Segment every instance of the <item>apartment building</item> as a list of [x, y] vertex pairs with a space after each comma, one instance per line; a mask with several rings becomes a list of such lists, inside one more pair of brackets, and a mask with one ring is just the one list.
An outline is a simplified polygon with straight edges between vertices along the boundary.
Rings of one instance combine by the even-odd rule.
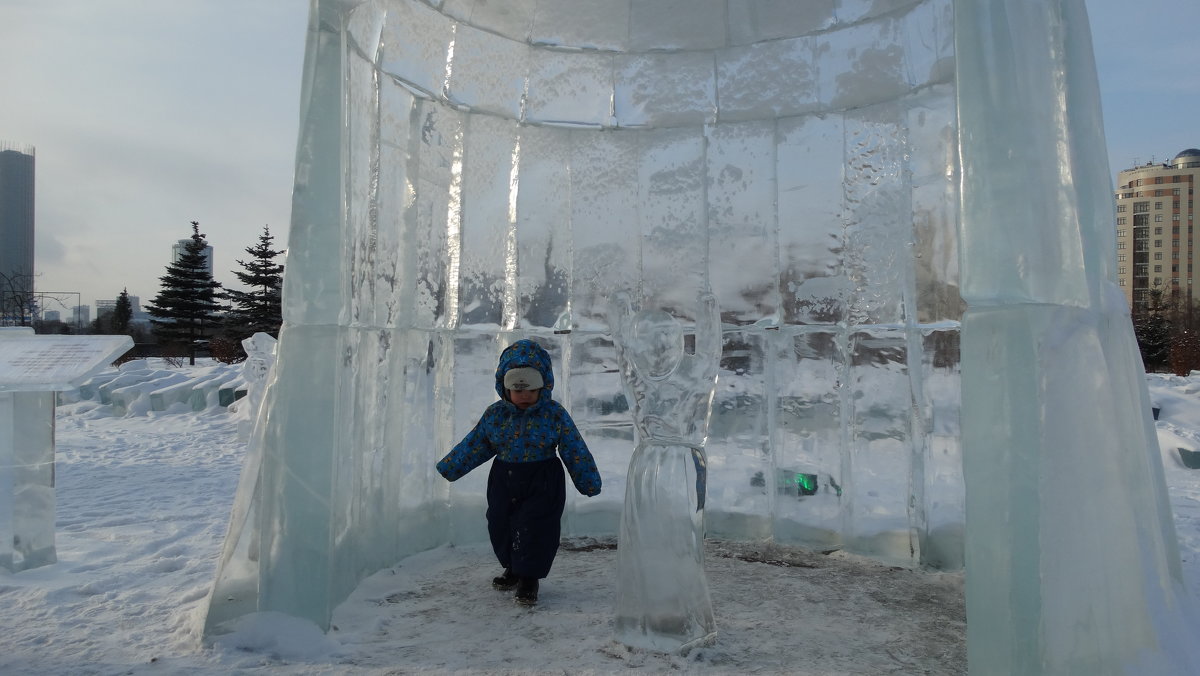
[[1200, 149], [1190, 148], [1179, 153], [1167, 163], [1152, 163], [1119, 172], [1116, 193], [1117, 265], [1118, 282], [1132, 308], [1145, 307], [1153, 289], [1161, 290], [1165, 296], [1191, 302], [1200, 290], [1193, 290], [1197, 276], [1195, 254], [1194, 189], [1200, 169]]

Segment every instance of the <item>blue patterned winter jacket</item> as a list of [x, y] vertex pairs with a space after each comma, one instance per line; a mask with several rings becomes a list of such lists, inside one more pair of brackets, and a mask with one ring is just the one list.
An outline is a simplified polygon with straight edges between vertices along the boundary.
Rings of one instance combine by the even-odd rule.
[[[436, 466], [438, 472], [448, 480], [454, 481], [494, 457], [513, 463], [534, 462], [560, 456], [577, 490], [583, 495], [594, 496], [601, 492], [601, 480], [595, 461], [567, 411], [550, 397], [554, 384], [551, 359], [545, 349], [532, 340], [520, 340], [506, 348], [502, 353], [495, 373], [496, 389], [502, 399], [488, 406], [477, 424]], [[509, 369], [530, 366], [539, 371], [543, 379], [538, 401], [524, 411], [508, 400], [503, 384], [504, 375]]]

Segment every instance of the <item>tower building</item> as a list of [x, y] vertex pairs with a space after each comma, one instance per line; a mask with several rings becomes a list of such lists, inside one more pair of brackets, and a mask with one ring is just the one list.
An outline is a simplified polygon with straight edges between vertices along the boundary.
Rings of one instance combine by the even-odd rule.
[[24, 324], [23, 317], [28, 318], [33, 314], [34, 268], [34, 151], [33, 147], [21, 148], [0, 143], [0, 325]]
[[1117, 262], [1118, 281], [1132, 309], [1146, 308], [1154, 291], [1161, 291], [1164, 297], [1185, 301], [1189, 304], [1194, 300], [1195, 275], [1194, 186], [1200, 173], [1200, 149], [1190, 148], [1180, 152], [1169, 162], [1160, 164], [1152, 163], [1119, 172], [1116, 194]]
[[[186, 252], [187, 246], [191, 244], [193, 240], [189, 238], [177, 240], [172, 246], [172, 250], [171, 263], [177, 262]], [[213, 247], [206, 244], [202, 254], [205, 259], [208, 272], [210, 276], [213, 274]]]

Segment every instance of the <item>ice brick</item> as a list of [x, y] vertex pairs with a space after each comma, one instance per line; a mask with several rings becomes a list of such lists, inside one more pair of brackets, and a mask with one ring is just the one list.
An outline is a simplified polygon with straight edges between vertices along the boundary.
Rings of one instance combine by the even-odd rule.
[[[773, 536], [781, 542], [822, 548], [842, 545], [844, 515], [850, 507], [849, 497], [843, 500], [842, 485], [848, 483], [844, 475], [848, 459], [844, 441], [845, 419], [846, 340], [842, 332], [812, 328], [783, 331], [773, 349], [772, 373], [776, 390], [773, 471], [763, 476], [763, 492], [772, 496]], [[816, 476], [817, 490], [813, 495], [803, 495], [794, 483], [797, 473]], [[791, 486], [780, 481], [779, 476], [790, 478]]]
[[445, 13], [508, 39], [523, 42], [528, 40], [535, 8], [538, 3], [534, 0], [506, 0], [502, 3], [491, 0], [445, 0], [442, 8]]
[[805, 2], [796, 2], [792, 0], [728, 0], [730, 44], [743, 45], [758, 42], [805, 35], [830, 29], [835, 21], [835, 8], [838, 0], [809, 0]]
[[516, 185], [513, 180], [516, 169], [517, 124], [511, 120], [481, 115], [471, 115], [465, 133], [464, 161], [461, 177], [463, 194], [471, 197], [463, 200], [459, 257], [459, 297], [461, 326], [473, 329], [485, 324], [487, 330], [512, 327], [515, 319], [516, 253], [515, 213], [512, 206]]
[[845, 239], [844, 270], [853, 288], [847, 320], [852, 324], [898, 324], [904, 321], [905, 300], [913, 297], [912, 255], [913, 243], [911, 192], [905, 161], [908, 150], [903, 108], [894, 104], [886, 104], [860, 110], [846, 117], [846, 161], [843, 189], [845, 196]]
[[841, 116], [807, 116], [779, 121], [777, 148], [777, 184], [783, 321], [790, 324], [835, 324], [846, 318], [850, 289], [844, 270], [845, 240], [844, 208], [844, 124]]
[[780, 256], [777, 214], [775, 208], [775, 123], [768, 121], [717, 125], [710, 129], [706, 156], [708, 181], [707, 192], [710, 250], [714, 252], [709, 263], [710, 284], [718, 299], [724, 321], [731, 324], [778, 323], [780, 306], [779, 277]]
[[616, 535], [626, 488], [625, 476], [635, 442], [630, 410], [617, 368], [617, 359], [613, 342], [606, 336], [572, 333], [564, 345], [563, 370], [570, 374], [569, 389], [560, 392], [556, 384], [556, 398], [568, 409], [596, 462], [603, 481], [603, 491], [598, 497], [586, 498], [568, 490], [568, 520], [569, 532], [577, 534], [598, 533]]
[[571, 252], [573, 245], [571, 229], [570, 132], [561, 128], [525, 126], [520, 133], [516, 199], [514, 205], [517, 221], [516, 239], [518, 273], [517, 286], [517, 326], [561, 330], [569, 330], [572, 325], [569, 297], [571, 285]]
[[690, 52], [624, 55], [616, 57], [615, 100], [614, 106], [616, 121], [620, 126], [645, 126], [666, 127], [684, 125], [696, 125], [715, 121], [717, 108], [714, 58], [711, 52]]
[[288, 238], [289, 252], [283, 295], [290, 300], [283, 305], [282, 311], [285, 322], [336, 324], [344, 306], [343, 283], [341, 277], [343, 234], [340, 225], [343, 217], [341, 192], [344, 180], [341, 164], [327, 159], [341, 156], [343, 148], [341, 134], [328, 133], [331, 124], [341, 129], [343, 122], [343, 78], [345, 74], [345, 59], [353, 58], [339, 51], [340, 36], [336, 28], [314, 17], [314, 31], [309, 37], [309, 50], [306, 58], [304, 87], [301, 94], [304, 110], [299, 128], [292, 207], [293, 211]]
[[652, 2], [632, 1], [630, 17], [630, 51], [667, 50], [704, 50], [722, 47], [726, 42], [726, 0], [656, 0]]
[[[349, 283], [343, 305], [345, 315], [342, 324], [375, 324], [376, 292], [374, 272], [379, 252], [377, 244], [377, 204], [380, 163], [380, 131], [378, 117], [351, 117], [347, 122], [346, 143], [349, 149], [346, 171], [345, 199], [347, 204], [346, 231], [343, 241], [346, 251], [340, 255], [349, 261]], [[379, 95], [378, 73], [371, 64], [360, 59], [351, 59], [346, 88], [350, 107], [357, 108], [374, 105]]]
[[921, 559], [923, 564], [942, 569], [954, 569], [963, 567], [965, 552], [965, 487], [962, 471], [960, 345], [960, 334], [958, 325], [948, 325], [943, 328], [922, 331], [923, 353], [920, 374], [922, 435], [916, 436], [924, 443], [924, 508], [926, 515], [926, 526], [921, 538]]
[[613, 56], [608, 54], [580, 52], [561, 52], [541, 50], [533, 58], [530, 71], [525, 119], [538, 122], [599, 127], [610, 125], [612, 121], [613, 79]]
[[954, 116], [953, 87], [938, 85], [908, 98], [907, 131], [910, 150], [908, 165], [912, 182], [912, 217], [915, 247], [912, 255], [915, 274], [917, 323], [928, 324], [945, 321], [958, 321], [965, 306], [959, 294], [958, 230], [959, 176], [957, 160], [957, 122]]
[[820, 108], [818, 63], [817, 38], [798, 37], [726, 49], [717, 53], [717, 87], [719, 106], [718, 116], [721, 121], [749, 120], [794, 115], [815, 111]]
[[697, 127], [639, 132], [636, 137], [642, 142], [636, 178], [638, 186], [636, 207], [640, 225], [641, 255], [641, 292], [643, 302], [673, 315], [694, 319], [695, 298], [706, 286], [706, 265], [709, 258], [706, 212], [704, 202], [706, 178], [704, 156], [705, 141], [701, 130]]
[[520, 119], [532, 49], [524, 42], [518, 42], [469, 26], [461, 26], [456, 30], [451, 74], [448, 82], [447, 97], [457, 105], [464, 105], [474, 110], [492, 113], [516, 120]]
[[417, 288], [418, 298], [417, 303], [425, 314], [433, 316], [433, 327], [457, 327], [459, 316], [458, 267], [461, 253], [462, 183], [465, 115], [436, 103], [422, 102], [417, 111], [421, 142], [413, 153], [417, 163], [415, 212], [419, 270]]
[[905, 331], [892, 329], [854, 331], [848, 338], [849, 360], [846, 420], [849, 444], [843, 496], [850, 504], [845, 527], [849, 549], [858, 553], [905, 563], [917, 563], [919, 555], [917, 535], [923, 524], [910, 513], [910, 505], [923, 503], [923, 485], [913, 481], [921, 472], [913, 464], [918, 459], [913, 440], [913, 408], [908, 358], [909, 346]]
[[917, 4], [918, 0], [837, 0], [836, 15], [838, 24], [846, 24], [859, 22], [893, 12], [899, 9]]
[[708, 488], [711, 498], [706, 503], [707, 532], [716, 537], [726, 537], [749, 530], [769, 535], [769, 521], [764, 517], [769, 514], [772, 497], [756, 485], [755, 477], [770, 473], [772, 465], [772, 437], [767, 431], [771, 423], [770, 407], [774, 398], [770, 389], [773, 377], [770, 346], [773, 334], [762, 332], [724, 332], [717, 386], [713, 404], [709, 438], [705, 448], [708, 461]]
[[606, 315], [608, 298], [618, 290], [637, 288], [641, 277], [641, 255], [639, 214], [634, 196], [638, 195], [639, 132], [627, 132], [598, 134], [576, 131], [571, 136], [571, 185], [572, 269], [575, 282], [571, 288], [572, 315], [577, 329], [607, 331]]
[[429, 97], [440, 97], [445, 91], [449, 47], [454, 41], [457, 24], [437, 11], [419, 2], [389, 2], [379, 48], [379, 65], [383, 71], [401, 80], [407, 85]]
[[813, 48], [818, 76], [817, 87], [821, 109], [846, 110], [892, 100], [903, 95], [910, 89], [905, 64], [905, 38], [902, 19], [887, 15], [875, 21], [857, 24], [827, 32], [813, 38]]
[[630, 29], [630, 0], [591, 0], [581, 3], [574, 0], [539, 0], [535, 12], [531, 40], [535, 44], [539, 44], [588, 49], [624, 51], [628, 49]]
[[951, 82], [953, 77], [953, 0], [932, 0], [915, 5], [900, 18], [901, 23], [898, 29], [903, 33], [902, 38], [904, 46], [904, 65], [907, 80], [910, 86], [918, 88], [931, 84]]

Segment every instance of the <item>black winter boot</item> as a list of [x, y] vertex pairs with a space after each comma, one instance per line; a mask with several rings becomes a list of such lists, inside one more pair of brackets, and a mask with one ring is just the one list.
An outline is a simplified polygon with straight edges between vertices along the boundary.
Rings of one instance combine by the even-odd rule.
[[519, 578], [513, 573], [510, 567], [500, 576], [493, 578], [492, 585], [495, 589], [505, 591], [511, 590], [517, 587]]
[[519, 604], [529, 606], [537, 605], [539, 583], [536, 578], [527, 578], [523, 577], [519, 579], [515, 596], [515, 601]]

